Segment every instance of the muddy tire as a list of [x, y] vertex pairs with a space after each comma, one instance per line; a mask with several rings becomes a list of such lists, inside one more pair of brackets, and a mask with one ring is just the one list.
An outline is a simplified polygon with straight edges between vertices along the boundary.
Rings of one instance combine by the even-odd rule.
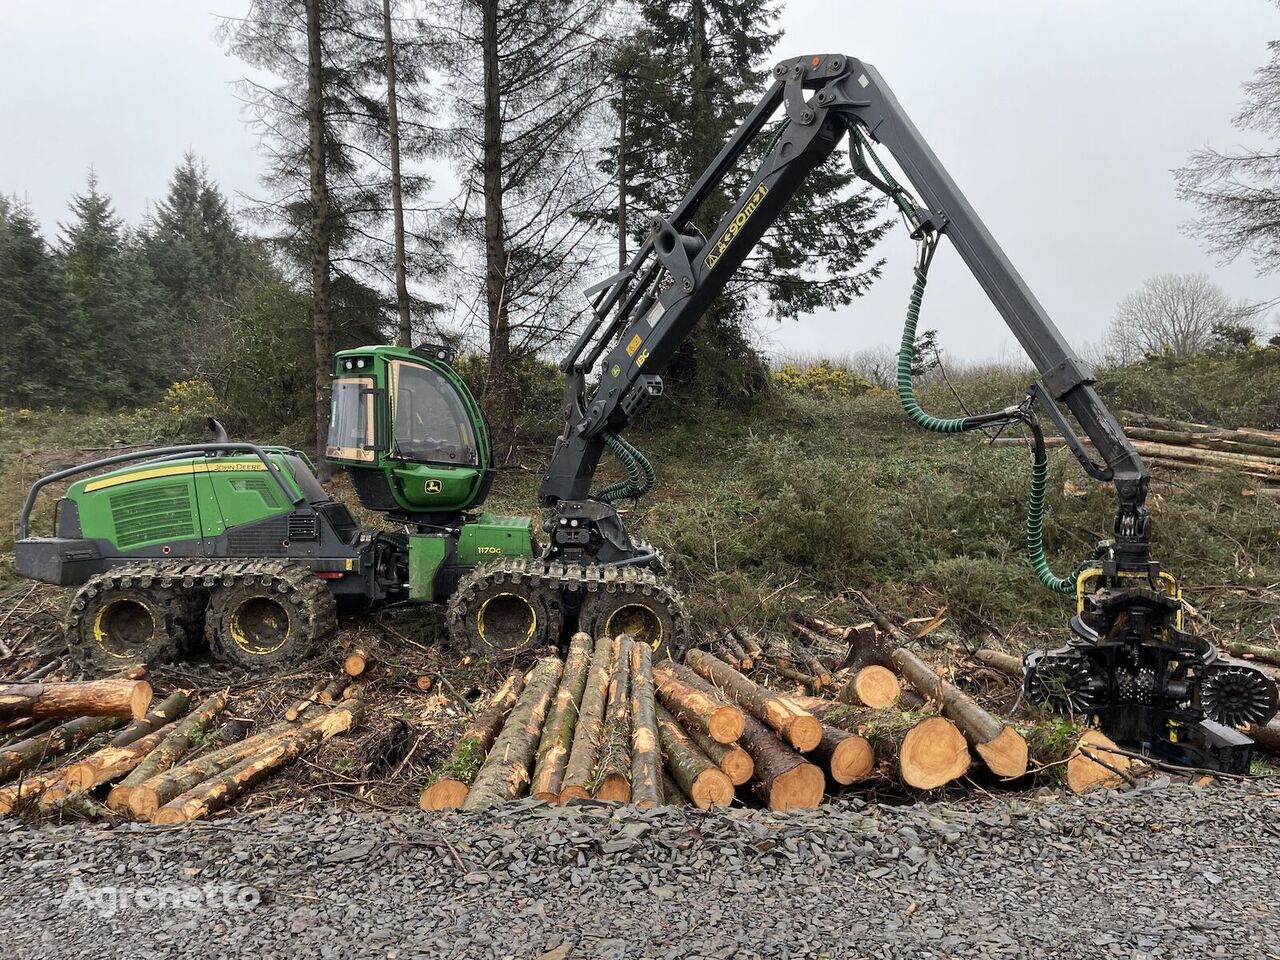
[[539, 561], [516, 559], [499, 561], [482, 565], [463, 578], [448, 605], [447, 620], [451, 641], [457, 647], [473, 651], [477, 656], [490, 660], [510, 659], [544, 647], [558, 645], [564, 616], [557, 596], [546, 581], [545, 564]]
[[679, 659], [683, 654], [687, 641], [687, 623], [680, 596], [651, 569], [635, 567], [588, 567], [584, 577], [584, 589], [578, 615], [578, 628], [597, 638], [610, 638], [626, 632], [636, 641], [647, 643], [658, 659]]
[[309, 573], [295, 569], [280, 574], [264, 573], [258, 576], [243, 576], [212, 588], [204, 617], [206, 641], [214, 658], [255, 672], [302, 663], [316, 655], [336, 625], [336, 605], [332, 595], [323, 582]]
[[173, 592], [159, 587], [133, 585], [128, 579], [107, 575], [93, 579], [78, 591], [72, 601], [67, 627], [67, 637], [73, 659], [86, 668], [96, 672], [103, 670], [115, 671], [135, 665], [152, 665], [173, 659], [178, 652], [178, 638], [182, 633], [183, 606]]

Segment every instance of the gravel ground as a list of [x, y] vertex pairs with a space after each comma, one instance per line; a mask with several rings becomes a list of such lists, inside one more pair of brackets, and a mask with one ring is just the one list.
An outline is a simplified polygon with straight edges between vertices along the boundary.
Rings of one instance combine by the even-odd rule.
[[710, 815], [673, 807], [644, 812], [590, 803], [560, 809], [524, 801], [495, 814], [324, 811], [232, 818], [189, 829], [74, 824], [40, 829], [12, 823], [0, 828], [0, 957], [337, 957], [582, 958], [905, 957], [1280, 957], [1279, 907], [1280, 791], [1264, 782], [1196, 788], [1156, 783], [1125, 794], [884, 807], [854, 802], [789, 816], [742, 810]]

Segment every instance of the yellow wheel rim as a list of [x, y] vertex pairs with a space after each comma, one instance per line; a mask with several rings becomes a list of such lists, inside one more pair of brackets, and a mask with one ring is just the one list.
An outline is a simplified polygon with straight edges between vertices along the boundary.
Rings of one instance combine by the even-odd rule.
[[[489, 638], [486, 632], [485, 624], [488, 617], [508, 619], [519, 618], [522, 614], [527, 620], [527, 628], [517, 645], [525, 644], [533, 637], [538, 625], [537, 611], [527, 598], [510, 592], [504, 592], [488, 598], [483, 602], [476, 614], [476, 631], [484, 642], [489, 643]], [[490, 613], [490, 608], [494, 603], [498, 605]], [[503, 648], [511, 645], [503, 642]]]
[[232, 641], [241, 649], [250, 655], [265, 656], [280, 650], [287, 642], [292, 624], [291, 614], [284, 605], [270, 597], [250, 597], [238, 604], [229, 618], [228, 628]]

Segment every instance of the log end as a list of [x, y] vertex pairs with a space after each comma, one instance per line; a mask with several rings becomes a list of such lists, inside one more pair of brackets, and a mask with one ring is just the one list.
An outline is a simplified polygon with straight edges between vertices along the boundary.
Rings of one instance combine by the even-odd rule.
[[130, 700], [132, 715], [134, 720], [141, 720], [145, 718], [150, 708], [153, 698], [153, 690], [150, 684], [144, 680], [139, 680], [134, 685]]
[[717, 742], [727, 744], [736, 742], [741, 736], [745, 727], [745, 721], [742, 711], [736, 707], [723, 705], [715, 708], [707, 718], [708, 734]]
[[873, 772], [875, 760], [873, 748], [865, 738], [857, 735], [851, 735], [841, 740], [832, 753], [829, 764], [831, 777], [838, 784], [847, 785], [867, 777]]
[[1080, 794], [1095, 788], [1117, 786], [1123, 782], [1122, 776], [1094, 760], [1089, 754], [1095, 754], [1105, 761], [1107, 765], [1126, 772], [1130, 769], [1131, 759], [1106, 751], [1117, 748], [1114, 742], [1099, 730], [1086, 730], [1066, 764], [1066, 784], [1073, 793]]
[[1025, 775], [1029, 765], [1028, 747], [1025, 739], [1013, 726], [1005, 726], [997, 737], [985, 743], [975, 745], [975, 749], [990, 771], [1003, 778], [1017, 778]]
[[776, 777], [770, 786], [768, 794], [768, 804], [771, 810], [782, 811], [793, 809], [812, 809], [818, 807], [821, 803], [825, 787], [825, 778], [820, 768], [812, 764], [806, 762], [799, 764]]
[[970, 756], [967, 742], [956, 726], [950, 721], [940, 716], [933, 716], [922, 720], [907, 732], [900, 747], [899, 758], [899, 769], [902, 780], [916, 789], [933, 790], [965, 775], [970, 765]]
[[468, 786], [457, 779], [442, 778], [424, 789], [421, 794], [419, 801], [419, 808], [425, 811], [431, 811], [461, 808], [468, 795]]
[[754, 775], [755, 764], [750, 754], [739, 747], [734, 747], [726, 752], [721, 759], [719, 766], [734, 786], [740, 786], [746, 784]]
[[604, 777], [595, 792], [594, 797], [600, 800], [629, 803], [632, 795], [631, 785], [628, 779], [620, 774], [611, 774]]
[[901, 684], [897, 676], [888, 668], [878, 665], [872, 665], [861, 668], [852, 678], [841, 694], [841, 699], [856, 704], [879, 709], [893, 706], [901, 694]]
[[160, 807], [157, 793], [154, 789], [143, 784], [129, 789], [127, 797], [127, 811], [136, 819], [150, 822]]
[[823, 731], [823, 723], [811, 715], [804, 714], [792, 718], [786, 725], [786, 739], [797, 752], [804, 753], [811, 751], [819, 745], [822, 739]]
[[365, 672], [368, 664], [368, 655], [362, 650], [355, 650], [344, 659], [343, 668], [344, 673], [349, 677], [354, 678], [359, 676]]
[[722, 770], [712, 767], [701, 772], [693, 781], [690, 798], [697, 807], [704, 810], [720, 806], [727, 806], [732, 802], [734, 795], [734, 786], [731, 780]]
[[93, 766], [85, 762], [68, 765], [64, 778], [65, 783], [70, 791], [78, 791], [88, 789], [94, 785], [96, 772]]
[[117, 814], [124, 815], [130, 812], [130, 799], [133, 791], [137, 788], [120, 785], [113, 788], [109, 793], [105, 802], [106, 807]]
[[181, 806], [164, 806], [155, 811], [151, 818], [151, 823], [159, 825], [181, 825], [190, 822], [191, 818]]
[[560, 796], [557, 792], [545, 791], [537, 791], [532, 795], [539, 800], [551, 804], [559, 804], [560, 800]]
[[559, 795], [559, 802], [562, 804], [574, 799], [589, 799], [591, 795], [585, 787], [580, 785], [575, 784], [563, 787]]

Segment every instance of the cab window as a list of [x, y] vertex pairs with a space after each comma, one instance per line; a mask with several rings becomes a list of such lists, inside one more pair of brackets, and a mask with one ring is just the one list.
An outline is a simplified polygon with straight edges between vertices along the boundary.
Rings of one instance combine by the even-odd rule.
[[393, 366], [395, 390], [394, 433], [396, 455], [408, 460], [453, 464], [476, 465], [478, 461], [476, 439], [470, 416], [458, 393], [447, 379], [432, 369], [405, 362], [395, 362]]
[[373, 382], [371, 378], [339, 378], [333, 383], [329, 437], [326, 446], [326, 455], [330, 458], [353, 461], [371, 462], [375, 459], [374, 442], [374, 429]]

